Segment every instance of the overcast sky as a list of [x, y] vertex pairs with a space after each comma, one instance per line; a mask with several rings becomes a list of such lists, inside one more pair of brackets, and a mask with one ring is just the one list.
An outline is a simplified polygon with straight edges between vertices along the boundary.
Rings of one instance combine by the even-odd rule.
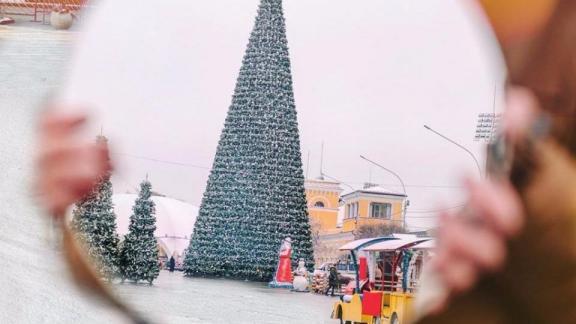
[[[500, 59], [483, 19], [470, 0], [285, 0], [284, 5], [305, 171], [311, 179], [319, 175], [321, 145], [324, 141], [324, 172], [358, 189], [367, 181], [379, 183], [393, 191], [402, 191], [394, 177], [358, 158], [361, 153], [399, 174], [406, 184], [410, 202], [408, 223], [413, 230], [431, 227], [436, 214], [428, 211], [462, 204], [464, 197], [459, 183], [463, 174], [478, 174], [472, 158], [459, 148], [424, 129], [425, 123], [469, 148], [483, 161], [482, 146], [473, 141], [477, 114], [491, 111], [495, 84], [497, 88], [497, 110], [501, 110], [503, 73]], [[156, 191], [199, 205], [257, 9], [259, 0], [163, 1], [124, 0], [104, 2], [86, 26], [63, 100], [92, 108], [93, 123], [89, 131], [92, 137], [103, 126], [104, 134], [110, 137], [119, 167], [113, 183], [117, 192], [133, 191], [148, 173]], [[149, 159], [177, 162], [173, 165]]]

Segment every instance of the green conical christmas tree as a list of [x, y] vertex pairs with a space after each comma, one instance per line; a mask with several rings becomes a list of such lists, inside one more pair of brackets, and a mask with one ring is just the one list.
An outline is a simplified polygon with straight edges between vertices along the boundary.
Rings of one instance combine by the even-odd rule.
[[[110, 280], [118, 274], [118, 259], [119, 255], [118, 244], [119, 239], [116, 230], [116, 216], [113, 209], [114, 208], [112, 199], [113, 191], [109, 172], [99, 182], [93, 191], [76, 204], [73, 213], [72, 226], [83, 243], [90, 257], [97, 262], [98, 268], [100, 275]], [[106, 143], [106, 138], [100, 135], [96, 141]]]
[[120, 262], [120, 269], [123, 280], [130, 280], [136, 282], [140, 280], [146, 281], [151, 284], [159, 275], [159, 269], [158, 248], [156, 239], [154, 235], [156, 228], [155, 205], [151, 198], [152, 193], [151, 188], [151, 184], [147, 179], [141, 183], [139, 195], [133, 207], [133, 212], [130, 217], [129, 232], [125, 237], [121, 245]]
[[226, 120], [185, 260], [185, 274], [191, 276], [219, 276], [262, 281], [271, 280], [278, 261], [278, 251], [283, 238], [290, 237], [293, 243], [293, 263], [302, 257], [311, 268], [313, 260], [313, 253], [310, 227], [308, 219], [296, 112], [293, 91], [289, 56], [281, 0], [262, 0], [241, 68], [231, 105]]

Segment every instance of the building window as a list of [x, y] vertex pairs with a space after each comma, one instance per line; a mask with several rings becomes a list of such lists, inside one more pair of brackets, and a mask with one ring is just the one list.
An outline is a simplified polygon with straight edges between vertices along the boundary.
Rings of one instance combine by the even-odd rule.
[[358, 218], [359, 214], [359, 203], [357, 202], [353, 203], [351, 203], [346, 205], [346, 218], [350, 219], [357, 218]]
[[325, 206], [325, 204], [321, 201], [317, 201], [314, 205], [314, 207], [324, 208]]
[[392, 205], [389, 203], [371, 203], [371, 210], [370, 217], [375, 218], [384, 218], [388, 219], [391, 217]]

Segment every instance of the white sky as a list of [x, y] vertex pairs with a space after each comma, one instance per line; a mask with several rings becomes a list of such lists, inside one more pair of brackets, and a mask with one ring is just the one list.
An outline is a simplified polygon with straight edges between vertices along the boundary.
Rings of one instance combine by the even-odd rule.
[[[311, 178], [319, 175], [320, 146], [324, 142], [324, 172], [357, 188], [369, 179], [397, 191], [401, 191], [396, 178], [358, 158], [362, 154], [393, 170], [404, 179], [411, 202], [407, 221], [413, 230], [432, 226], [435, 214], [420, 212], [462, 204], [464, 197], [459, 186], [462, 174], [478, 174], [473, 160], [465, 152], [422, 128], [427, 124], [471, 149], [482, 162], [481, 145], [473, 141], [477, 113], [492, 111], [493, 93], [497, 83], [497, 110], [501, 108], [503, 75], [500, 59], [482, 18], [469, 0], [364, 0], [360, 1], [326, 0], [284, 0], [284, 6], [304, 164]], [[108, 1], [94, 16], [80, 45], [63, 101], [93, 107], [92, 135], [101, 125], [118, 153], [210, 167], [257, 10], [258, 0], [165, 1], [141, 0]], [[116, 154], [119, 166], [114, 182], [116, 192], [132, 191], [148, 173], [156, 191], [199, 205], [208, 175], [209, 169], [161, 163]], [[311, 165], [306, 166], [308, 151]]]

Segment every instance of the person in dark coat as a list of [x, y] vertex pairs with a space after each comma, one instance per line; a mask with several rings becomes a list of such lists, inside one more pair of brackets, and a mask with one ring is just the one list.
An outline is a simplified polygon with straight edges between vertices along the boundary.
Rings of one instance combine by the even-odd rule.
[[334, 265], [333, 267], [333, 264], [330, 268], [329, 272], [328, 283], [329, 284], [327, 289], [324, 295], [327, 295], [331, 288], [331, 296], [334, 296], [334, 290], [338, 285], [339, 280], [338, 275], [338, 273]]
[[170, 272], [174, 272], [175, 266], [175, 260], [173, 256], [171, 256], [171, 257], [168, 264], [169, 270]]

